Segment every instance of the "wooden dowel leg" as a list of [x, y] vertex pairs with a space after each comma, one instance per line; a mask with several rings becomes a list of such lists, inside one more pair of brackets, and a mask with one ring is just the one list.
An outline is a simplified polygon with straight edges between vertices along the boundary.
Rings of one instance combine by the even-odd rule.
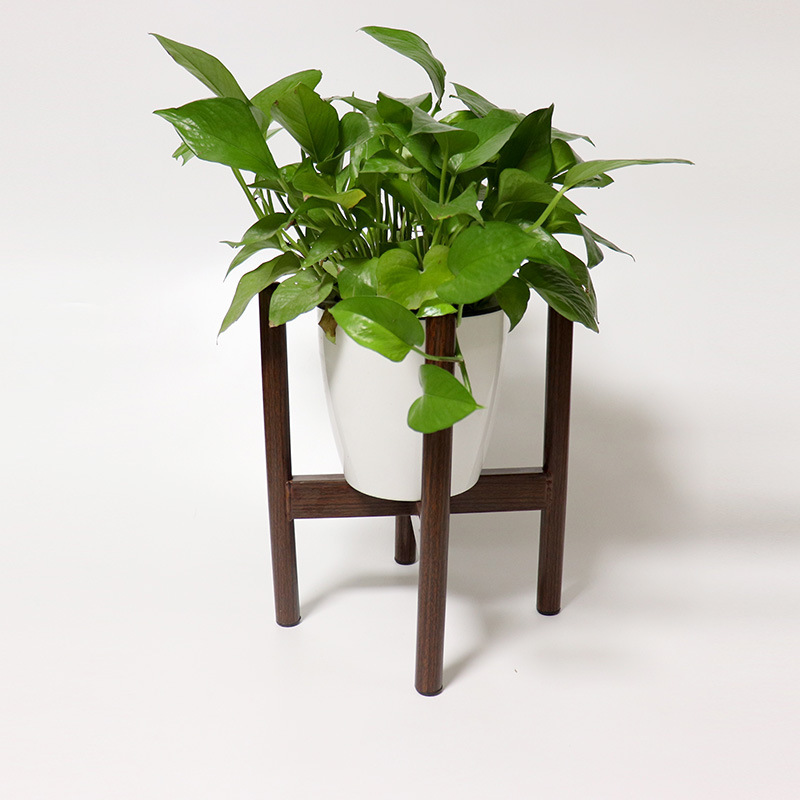
[[[443, 665], [450, 507], [452, 455], [452, 427], [444, 430], [423, 436], [422, 487], [420, 510], [420, 571], [419, 578], [416, 676], [415, 685], [418, 692], [429, 696], [438, 694], [443, 689]], [[439, 355], [453, 355], [455, 348], [455, 318], [451, 317], [430, 317], [427, 321], [426, 349], [428, 353]], [[438, 365], [452, 370], [452, 363], [438, 362]]]
[[411, 517], [403, 515], [395, 517], [395, 560], [398, 564], [405, 565], [411, 565], [415, 563], [416, 559], [416, 542], [412, 525]]
[[288, 503], [288, 484], [292, 477], [289, 422], [288, 376], [285, 326], [269, 327], [269, 303], [275, 284], [260, 293], [259, 298], [262, 378], [270, 532], [276, 619], [278, 625], [295, 626], [300, 619], [294, 522], [290, 518]]
[[550, 308], [548, 314], [544, 447], [544, 470], [551, 480], [551, 494], [548, 504], [541, 514], [537, 606], [539, 613], [553, 615], [560, 612], [566, 513], [572, 351], [573, 323]]

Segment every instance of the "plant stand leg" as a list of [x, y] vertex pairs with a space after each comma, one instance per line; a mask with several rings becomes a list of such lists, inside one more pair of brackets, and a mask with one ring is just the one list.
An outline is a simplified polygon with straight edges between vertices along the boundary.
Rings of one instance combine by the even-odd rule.
[[412, 525], [411, 517], [403, 515], [395, 517], [395, 561], [401, 565], [411, 565], [415, 563], [416, 559], [416, 542]]
[[551, 494], [548, 504], [541, 514], [537, 610], [544, 615], [554, 615], [560, 612], [566, 514], [572, 351], [573, 324], [550, 307], [548, 314], [544, 446], [543, 470], [551, 479]]
[[[423, 436], [422, 487], [420, 510], [420, 568], [419, 577], [416, 675], [415, 686], [419, 693], [430, 696], [438, 694], [443, 689], [443, 666], [450, 504], [452, 453], [452, 427]], [[428, 353], [436, 355], [452, 355], [455, 350], [455, 319], [451, 317], [430, 317], [427, 321], [426, 349]], [[452, 370], [453, 362], [438, 362], [439, 366]]]
[[269, 327], [269, 303], [275, 284], [259, 294], [262, 378], [269, 515], [276, 621], [280, 626], [294, 626], [300, 621], [296, 550], [294, 524], [289, 513], [287, 488], [292, 476], [291, 463], [287, 359], [285, 326]]

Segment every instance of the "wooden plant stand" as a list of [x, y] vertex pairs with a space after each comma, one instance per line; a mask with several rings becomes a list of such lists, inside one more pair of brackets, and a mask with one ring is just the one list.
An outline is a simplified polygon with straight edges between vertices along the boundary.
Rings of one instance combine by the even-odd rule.
[[[510, 511], [541, 510], [537, 602], [538, 612], [550, 616], [560, 612], [566, 505], [573, 324], [550, 308], [548, 313], [543, 467], [483, 470], [475, 487], [451, 498], [452, 428], [423, 436], [422, 491], [420, 502], [392, 501], [365, 495], [350, 487], [342, 475], [292, 475], [285, 326], [269, 327], [268, 310], [274, 284], [259, 294], [261, 352], [268, 495], [276, 619], [280, 626], [295, 626], [300, 620], [294, 521], [299, 519], [395, 516], [395, 560], [401, 564], [414, 564], [417, 549], [410, 516], [420, 517], [420, 554], [416, 673], [415, 687], [422, 695], [436, 695], [443, 689], [443, 656], [449, 528], [450, 514]], [[455, 319], [449, 316], [426, 319], [426, 353], [442, 356], [454, 355]], [[445, 368], [452, 369], [452, 362], [434, 362]]]

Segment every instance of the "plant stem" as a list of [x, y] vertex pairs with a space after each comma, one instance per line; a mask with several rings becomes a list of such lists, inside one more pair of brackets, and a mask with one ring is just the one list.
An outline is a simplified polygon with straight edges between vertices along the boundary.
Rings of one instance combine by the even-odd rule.
[[240, 171], [236, 168], [232, 168], [232, 171], [237, 181], [243, 190], [258, 219], [264, 218], [265, 214], [252, 195]]
[[416, 347], [412, 346], [411, 350], [416, 353], [423, 356], [426, 360], [433, 361], [437, 361], [454, 362], [458, 363], [463, 362], [463, 357], [459, 355], [453, 356], [452, 357], [446, 356], [431, 355]]
[[530, 226], [523, 228], [527, 233], [541, 226], [545, 221], [568, 189], [567, 185], [564, 185], [553, 198], [537, 220]]
[[[466, 388], [471, 395], [473, 394], [471, 384], [468, 373], [465, 359], [463, 358], [463, 354], [460, 347], [460, 344], [456, 336], [456, 348], [455, 350], [456, 356], [460, 357], [459, 368]], [[459, 310], [459, 316], [463, 307], [463, 305]]]

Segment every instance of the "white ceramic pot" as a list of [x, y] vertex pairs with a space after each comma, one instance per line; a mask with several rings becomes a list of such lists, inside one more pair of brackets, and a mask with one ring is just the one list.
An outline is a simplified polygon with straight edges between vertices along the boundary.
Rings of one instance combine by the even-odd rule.
[[[397, 363], [359, 345], [338, 329], [335, 345], [321, 335], [323, 361], [329, 410], [345, 478], [352, 487], [368, 495], [393, 500], [418, 501], [421, 496], [422, 435], [407, 426], [407, 413], [412, 402], [422, 394], [417, 373], [424, 359], [412, 352], [401, 362]], [[457, 335], [468, 368], [474, 396], [483, 407], [454, 425], [451, 495], [460, 494], [473, 486], [479, 478], [492, 425], [508, 319], [500, 310], [463, 319]]]

